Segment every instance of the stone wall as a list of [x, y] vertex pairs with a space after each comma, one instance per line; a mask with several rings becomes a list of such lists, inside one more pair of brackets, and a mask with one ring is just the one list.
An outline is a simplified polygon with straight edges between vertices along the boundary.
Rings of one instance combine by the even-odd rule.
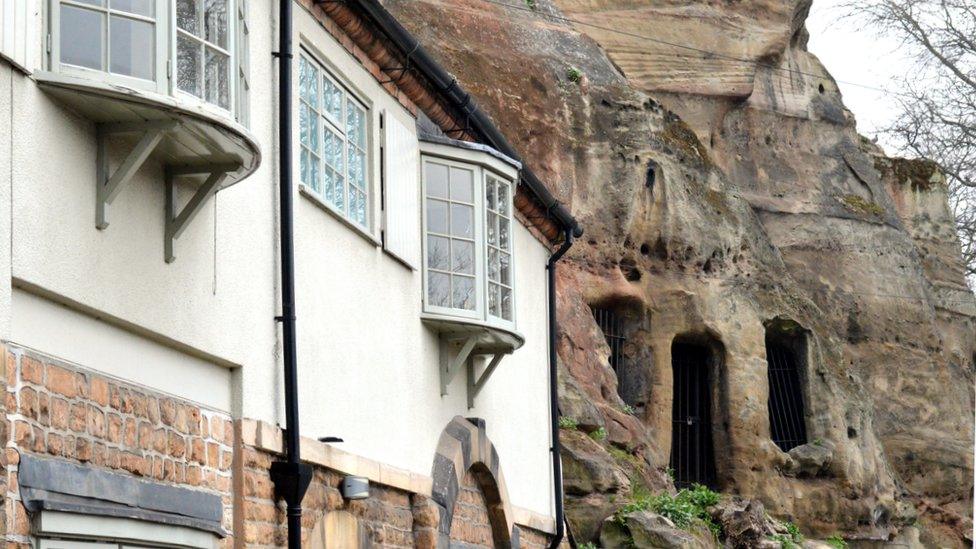
[[[7, 544], [28, 546], [30, 527], [26, 511], [20, 500], [17, 479], [17, 465], [23, 452], [51, 457], [169, 484], [184, 486], [220, 495], [224, 504], [224, 530], [232, 532], [231, 500], [234, 430], [229, 415], [177, 399], [27, 350], [9, 346], [5, 350], [5, 401], [7, 432], [4, 437], [6, 470], [4, 494]], [[224, 548], [233, 545], [233, 535], [222, 541]]]

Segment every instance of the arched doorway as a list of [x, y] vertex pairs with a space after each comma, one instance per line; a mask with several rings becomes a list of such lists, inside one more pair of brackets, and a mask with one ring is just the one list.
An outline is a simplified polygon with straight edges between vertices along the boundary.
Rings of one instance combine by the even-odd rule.
[[431, 497], [440, 509], [439, 538], [438, 547], [444, 549], [451, 547], [477, 548], [512, 547], [518, 545], [507, 493], [497, 452], [487, 436], [484, 419], [464, 418], [458, 416], [451, 421], [441, 434], [432, 469], [433, 484]]

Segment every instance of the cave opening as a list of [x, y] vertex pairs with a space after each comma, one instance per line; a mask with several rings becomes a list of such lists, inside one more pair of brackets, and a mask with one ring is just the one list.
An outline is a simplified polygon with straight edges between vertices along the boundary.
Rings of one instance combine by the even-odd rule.
[[806, 333], [796, 324], [789, 321], [779, 321], [767, 325], [765, 339], [768, 383], [769, 387], [768, 408], [771, 439], [784, 452], [807, 443], [808, 439], [805, 414], [803, 377], [806, 366]]
[[609, 363], [617, 378], [617, 393], [623, 402], [630, 407], [632, 413], [642, 414], [649, 399], [650, 387], [650, 372], [653, 362], [649, 341], [650, 314], [639, 304], [623, 301], [607, 300], [590, 306], [593, 317], [599, 327], [610, 350]]
[[698, 484], [717, 489], [717, 482], [713, 430], [713, 412], [716, 394], [715, 388], [719, 370], [721, 344], [698, 339], [676, 338], [671, 349], [673, 388], [672, 397], [672, 434], [670, 464], [676, 488], [685, 488]]

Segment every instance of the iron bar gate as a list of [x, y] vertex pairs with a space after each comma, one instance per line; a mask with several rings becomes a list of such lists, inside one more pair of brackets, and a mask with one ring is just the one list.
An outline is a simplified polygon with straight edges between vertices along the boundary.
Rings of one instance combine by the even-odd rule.
[[623, 348], [627, 339], [623, 332], [621, 323], [615, 311], [610, 309], [596, 308], [592, 308], [593, 315], [604, 335], [611, 352], [609, 360], [611, 367], [615, 372], [619, 372], [624, 360]]
[[715, 480], [715, 468], [712, 432], [711, 406], [712, 388], [710, 370], [712, 354], [708, 348], [702, 346], [676, 343], [672, 347], [673, 402], [672, 411], [672, 444], [670, 461], [676, 487], [685, 488], [697, 483], [714, 488]]
[[796, 353], [786, 345], [768, 341], [766, 346], [769, 390], [768, 409], [772, 441], [783, 451], [787, 452], [797, 446], [806, 444], [807, 438], [802, 390]]

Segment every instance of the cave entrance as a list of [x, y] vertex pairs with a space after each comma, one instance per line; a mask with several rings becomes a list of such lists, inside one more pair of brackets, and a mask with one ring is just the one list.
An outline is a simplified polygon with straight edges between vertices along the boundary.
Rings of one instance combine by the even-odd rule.
[[782, 451], [787, 452], [796, 447], [807, 443], [807, 435], [803, 391], [802, 376], [806, 361], [806, 334], [796, 323], [780, 321], [767, 326], [765, 338], [769, 392], [768, 407], [771, 439]]
[[715, 488], [716, 476], [712, 430], [712, 368], [715, 363], [715, 355], [710, 347], [702, 344], [675, 341], [672, 346], [673, 403], [672, 410], [672, 444], [670, 462], [676, 487], [683, 489], [696, 483]]

